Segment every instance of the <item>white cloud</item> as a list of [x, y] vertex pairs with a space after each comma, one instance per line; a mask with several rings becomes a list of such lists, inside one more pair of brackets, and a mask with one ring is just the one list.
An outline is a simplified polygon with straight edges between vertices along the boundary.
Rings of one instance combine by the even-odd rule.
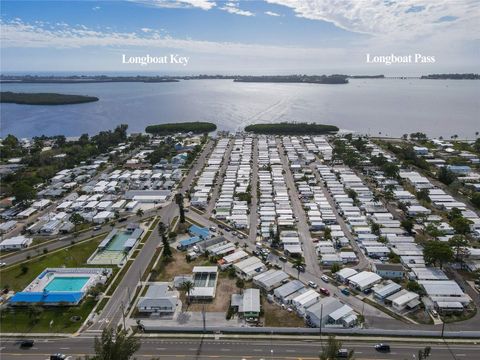
[[278, 17], [283, 16], [275, 12], [270, 11], [266, 11], [265, 14], [271, 16]]
[[54, 28], [26, 23], [17, 19], [9, 22], [0, 21], [0, 41], [2, 49], [27, 48], [69, 49], [89, 47], [128, 48], [147, 49], [151, 54], [162, 49], [175, 49], [186, 52], [208, 53], [217, 56], [235, 55], [262, 56], [275, 58], [285, 56], [293, 60], [298, 58], [309, 57], [324, 59], [330, 55], [343, 55], [345, 50], [336, 48], [310, 48], [273, 46], [261, 44], [251, 44], [227, 42], [220, 42], [186, 39], [180, 39], [165, 35], [162, 31], [148, 28], [143, 28], [136, 32], [118, 32], [103, 30], [93, 30], [83, 25], [71, 26], [58, 26]]
[[92, 8], [93, 11], [97, 11], [101, 9], [101, 7], [100, 6], [96, 6]]
[[199, 8], [205, 10], [209, 10], [216, 6], [215, 1], [211, 0], [129, 0], [129, 1], [143, 4], [155, 7], [164, 8]]
[[220, 9], [228, 12], [232, 14], [234, 14], [244, 16], [254, 16], [255, 14], [249, 11], [243, 10], [239, 8], [239, 4], [237, 3], [230, 2], [226, 2]]
[[[435, 35], [443, 36], [443, 31], [452, 32], [457, 32], [463, 36], [476, 37], [478, 33], [478, 26], [480, 19], [480, 2], [476, 0], [464, 0], [460, 1], [444, 0], [423, 0], [420, 7], [418, 0], [387, 1], [379, 0], [265, 0], [269, 3], [285, 6], [293, 9], [297, 16], [313, 20], [321, 20], [333, 23], [338, 27], [349, 31], [387, 37], [391, 40], [395, 38], [414, 38]], [[458, 21], [439, 22], [439, 18], [458, 18]]]

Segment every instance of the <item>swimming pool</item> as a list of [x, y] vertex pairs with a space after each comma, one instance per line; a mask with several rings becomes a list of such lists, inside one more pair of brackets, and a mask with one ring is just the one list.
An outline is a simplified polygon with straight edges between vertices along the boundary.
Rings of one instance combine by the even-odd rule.
[[43, 288], [48, 291], [67, 292], [67, 291], [76, 292], [81, 291], [81, 290], [90, 278], [88, 277], [55, 277]]
[[126, 242], [129, 238], [131, 234], [124, 232], [118, 232], [110, 241], [107, 246], [106, 250], [111, 251], [122, 251], [124, 250], [124, 246]]

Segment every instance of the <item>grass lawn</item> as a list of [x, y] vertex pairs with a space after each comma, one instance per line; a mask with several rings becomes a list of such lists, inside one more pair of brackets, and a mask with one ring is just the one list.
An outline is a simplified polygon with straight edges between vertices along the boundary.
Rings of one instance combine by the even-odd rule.
[[200, 266], [204, 265], [208, 266], [213, 265], [202, 256], [188, 263], [185, 258], [186, 252], [181, 252], [176, 250], [172, 248], [172, 256], [171, 261], [165, 264], [164, 262], [160, 262], [155, 269], [156, 275], [152, 281], [172, 281], [175, 276], [180, 275], [187, 275], [191, 274], [194, 266]]
[[101, 312], [107, 303], [110, 299], [111, 298], [103, 298], [100, 302], [96, 309], [96, 312], [99, 313]]
[[474, 305], [470, 304], [463, 312], [459, 314], [455, 314], [445, 315], [441, 317], [444, 322], [447, 323], [451, 323], [463, 321], [467, 320], [475, 316], [477, 312], [477, 308]]
[[118, 275], [115, 279], [115, 281], [109, 289], [107, 293], [106, 294], [107, 296], [111, 296], [114, 292], [126, 273], [131, 265], [133, 264], [134, 260], [128, 260], [123, 267]]
[[37, 276], [46, 268], [64, 267], [76, 267], [85, 266], [86, 261], [96, 248], [104, 236], [101, 236], [90, 241], [84, 242], [62, 250], [46, 254], [32, 259], [26, 263], [20, 264], [8, 269], [0, 271], [0, 288], [8, 288], [15, 291], [21, 291]]
[[421, 308], [417, 310], [409, 313], [406, 316], [421, 324], [433, 324], [434, 322], [433, 320], [425, 310]]
[[[230, 305], [231, 299], [231, 294], [240, 292], [236, 285], [236, 278], [230, 278], [227, 276], [222, 276], [224, 273], [220, 273], [217, 283], [215, 298], [211, 301], [195, 301], [188, 305], [188, 311], [201, 312], [204, 307], [206, 312], [224, 312], [226, 313]], [[182, 292], [181, 299], [185, 311], [187, 308], [186, 294]]]
[[268, 302], [265, 297], [262, 296], [261, 301], [262, 308], [264, 312], [264, 327], [305, 327], [305, 322], [303, 318], [297, 316], [295, 312], [291, 312], [291, 313], [286, 310], [280, 308], [280, 306], [275, 305]]
[[[36, 322], [33, 322], [29, 315], [29, 311], [24, 307], [11, 308], [7, 308], [0, 311], [0, 332], [5, 333], [11, 332], [18, 333], [40, 333], [44, 332], [53, 333], [72, 333], [77, 330], [88, 316], [96, 303], [93, 298], [86, 298], [79, 307], [64, 307], [60, 311], [58, 307], [47, 308], [49, 307], [40, 308], [44, 310], [39, 314]], [[70, 320], [74, 316], [80, 316], [81, 320], [77, 321]], [[52, 326], [50, 326], [52, 319], [53, 321]]]

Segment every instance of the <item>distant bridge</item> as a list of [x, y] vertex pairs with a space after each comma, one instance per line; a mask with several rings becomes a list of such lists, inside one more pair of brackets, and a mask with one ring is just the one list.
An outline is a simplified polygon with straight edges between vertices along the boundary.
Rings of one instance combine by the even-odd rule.
[[406, 80], [411, 79], [419, 79], [421, 78], [417, 76], [417, 77], [400, 76], [396, 76], [398, 77], [384, 77], [384, 79], [402, 79]]

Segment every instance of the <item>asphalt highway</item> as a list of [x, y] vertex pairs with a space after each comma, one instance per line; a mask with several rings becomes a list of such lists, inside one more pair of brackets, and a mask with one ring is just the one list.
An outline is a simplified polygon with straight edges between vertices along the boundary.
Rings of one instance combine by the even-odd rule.
[[[246, 339], [242, 340], [218, 339], [180, 339], [142, 338], [142, 344], [140, 349], [134, 356], [139, 359], [150, 359], [155, 358], [162, 359], [245, 359], [258, 360], [262, 359], [281, 360], [317, 360], [321, 347], [320, 341], [307, 341], [300, 339], [295, 341], [287, 340], [256, 340]], [[355, 351], [355, 359], [359, 360], [370, 359], [416, 359], [419, 351], [427, 346], [431, 346], [431, 359], [436, 360], [467, 359], [478, 359], [479, 345], [471, 344], [452, 344], [404, 343], [390, 343], [391, 353], [379, 353], [374, 348], [375, 342], [359, 339], [343, 342], [343, 347]], [[36, 340], [34, 346], [29, 349], [21, 349], [17, 339], [1, 340], [0, 354], [2, 360], [19, 359], [48, 359], [49, 355], [60, 352], [75, 358], [93, 354], [93, 337], [81, 337], [74, 338], [50, 339]]]

